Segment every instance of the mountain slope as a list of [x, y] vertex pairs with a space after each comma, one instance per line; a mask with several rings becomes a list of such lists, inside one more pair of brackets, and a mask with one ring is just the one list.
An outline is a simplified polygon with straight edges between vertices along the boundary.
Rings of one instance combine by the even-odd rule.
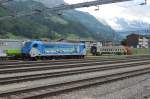
[[41, 2], [42, 3], [48, 7], [53, 7], [58, 5], [66, 3], [63, 1], [65, 0], [33, 0], [36, 1]]
[[120, 25], [122, 28], [123, 26], [122, 31], [123, 31], [127, 30], [125, 31], [130, 30], [128, 31], [135, 30], [140, 30], [149, 28], [150, 24], [142, 21], [140, 20], [141, 21], [136, 20], [132, 20], [132, 21], [122, 18], [116, 18], [116, 23]]
[[97, 39], [108, 40], [112, 40], [112, 38], [115, 34], [115, 31], [111, 29], [112, 28], [107, 25], [105, 25], [100, 22], [95, 18], [91, 15], [88, 14], [90, 13], [84, 13], [83, 15], [83, 12], [75, 11], [65, 11], [64, 16], [66, 18], [70, 20], [77, 20], [75, 21], [80, 22], [86, 27], [92, 31], [92, 34], [90, 35], [95, 36], [93, 37]]
[[[64, 14], [60, 16], [58, 15], [52, 15], [48, 12], [45, 11], [39, 15], [27, 16], [15, 19], [12, 19], [0, 21], [0, 30], [1, 38], [4, 38], [21, 37], [37, 39], [41, 38], [58, 39], [62, 38], [71, 39], [85, 39], [89, 40], [93, 39], [100, 40], [112, 40], [114, 31], [108, 26], [104, 25], [97, 20], [97, 19], [90, 15], [86, 13], [84, 13], [77, 11], [68, 11], [64, 12]], [[0, 11], [3, 10], [3, 12], [2, 16], [6, 14], [10, 14], [13, 13], [9, 11], [12, 11], [17, 13], [20, 12], [31, 12], [33, 9], [38, 8], [46, 9], [45, 5], [41, 4], [41, 3], [30, 0], [26, 0], [28, 1], [21, 1], [17, 2], [17, 1], [11, 3], [7, 5], [8, 10], [1, 8], [0, 7]]]
[[124, 18], [116, 18], [115, 21], [116, 19], [116, 24], [120, 25], [122, 28], [119, 30], [115, 32], [121, 33], [123, 36], [126, 36], [133, 33], [135, 34], [148, 35], [149, 35], [150, 28], [150, 24], [142, 21], [140, 20], [131, 20], [133, 21], [129, 20], [128, 20]]

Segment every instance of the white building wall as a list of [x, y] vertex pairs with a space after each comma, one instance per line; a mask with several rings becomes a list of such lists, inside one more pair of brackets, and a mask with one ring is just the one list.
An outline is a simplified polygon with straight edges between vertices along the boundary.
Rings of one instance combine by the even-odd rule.
[[139, 39], [139, 43], [137, 47], [138, 48], [148, 48], [149, 40], [146, 38], [144, 37]]

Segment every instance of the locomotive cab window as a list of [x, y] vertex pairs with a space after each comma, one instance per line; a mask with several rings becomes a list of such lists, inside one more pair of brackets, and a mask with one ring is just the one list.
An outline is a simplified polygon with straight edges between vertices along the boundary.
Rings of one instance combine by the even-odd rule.
[[38, 44], [34, 44], [33, 46], [34, 48], [38, 48]]

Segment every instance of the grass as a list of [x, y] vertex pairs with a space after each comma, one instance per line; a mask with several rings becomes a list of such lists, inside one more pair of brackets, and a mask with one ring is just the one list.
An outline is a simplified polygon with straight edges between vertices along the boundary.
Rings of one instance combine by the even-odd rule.
[[132, 55], [142, 55], [149, 54], [149, 49], [145, 48], [133, 48], [132, 51]]

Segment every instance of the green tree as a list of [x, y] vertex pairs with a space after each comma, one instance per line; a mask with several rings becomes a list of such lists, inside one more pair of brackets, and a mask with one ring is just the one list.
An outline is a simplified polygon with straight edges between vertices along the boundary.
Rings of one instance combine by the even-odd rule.
[[126, 46], [127, 44], [127, 39], [126, 38], [121, 41], [121, 45], [122, 45]]

